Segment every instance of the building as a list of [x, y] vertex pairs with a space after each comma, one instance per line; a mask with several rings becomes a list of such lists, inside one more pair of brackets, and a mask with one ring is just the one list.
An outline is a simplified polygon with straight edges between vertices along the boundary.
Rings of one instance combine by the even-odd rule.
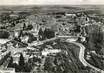
[[53, 55], [58, 53], [62, 51], [58, 49], [46, 49], [42, 51], [42, 55], [45, 56], [49, 55], [50, 53], [52, 55], [53, 53]]
[[4, 69], [0, 69], [0, 73], [15, 73], [15, 68], [2, 68]]
[[12, 55], [13, 59], [13, 63], [19, 64], [20, 54], [21, 53], [16, 53]]

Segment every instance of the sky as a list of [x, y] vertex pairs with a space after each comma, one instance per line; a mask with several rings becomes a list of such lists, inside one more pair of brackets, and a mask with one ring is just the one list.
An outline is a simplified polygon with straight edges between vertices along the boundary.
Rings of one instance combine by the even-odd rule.
[[0, 5], [34, 5], [32, 4], [37, 5], [74, 5], [87, 4], [104, 4], [104, 0], [0, 0]]

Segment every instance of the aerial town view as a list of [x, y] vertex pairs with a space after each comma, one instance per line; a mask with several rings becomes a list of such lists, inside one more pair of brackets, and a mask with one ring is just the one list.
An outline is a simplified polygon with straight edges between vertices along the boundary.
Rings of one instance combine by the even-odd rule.
[[23, 5], [25, 6], [0, 6], [0, 73], [104, 73], [104, 6], [102, 5], [77, 5], [67, 6], [55, 5], [53, 6], [49, 5], [43, 6], [33, 5], [27, 6]]

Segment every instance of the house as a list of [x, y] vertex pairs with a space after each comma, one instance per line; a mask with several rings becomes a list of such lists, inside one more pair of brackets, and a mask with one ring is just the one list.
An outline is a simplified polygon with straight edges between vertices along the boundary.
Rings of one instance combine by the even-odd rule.
[[20, 34], [19, 35], [19, 31], [15, 31], [14, 33], [14, 37], [18, 38]]
[[21, 41], [24, 43], [28, 43], [29, 38], [30, 37], [26, 35], [22, 37], [21, 36]]
[[72, 17], [72, 18], [76, 17], [76, 14], [74, 14], [66, 13], [65, 16], [68, 17]]
[[13, 17], [18, 17], [18, 15], [16, 14], [11, 14], [8, 16]]
[[42, 51], [42, 55], [45, 56], [49, 55], [50, 53], [52, 55], [53, 53], [53, 55], [58, 53], [62, 51], [58, 49], [46, 49]]

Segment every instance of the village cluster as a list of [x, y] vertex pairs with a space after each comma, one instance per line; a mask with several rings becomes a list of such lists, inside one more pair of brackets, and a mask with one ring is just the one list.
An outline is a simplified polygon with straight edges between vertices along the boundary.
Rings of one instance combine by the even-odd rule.
[[[86, 27], [95, 25], [96, 26], [102, 26], [102, 31], [103, 29], [103, 18], [99, 20], [99, 16], [87, 14], [88, 13], [81, 11], [83, 12], [69, 13], [63, 13], [63, 12], [44, 14], [36, 14], [32, 15], [27, 12], [22, 12], [18, 13], [14, 12], [4, 13], [0, 16], [0, 38], [4, 38], [0, 40], [1, 45], [0, 46], [0, 68], [12, 68], [14, 69], [10, 72], [12, 73], [14, 71], [18, 72], [21, 71], [29, 72], [34, 71], [40, 71], [44, 70], [45, 60], [48, 56], [57, 56], [57, 54], [66, 54], [67, 56], [67, 51], [59, 48], [54, 48], [53, 46], [58, 43], [54, 41], [50, 44], [52, 45], [44, 43], [45, 41], [56, 37], [65, 35], [68, 36], [79, 36], [83, 38], [83, 39], [78, 38], [74, 40], [78, 40], [81, 42], [87, 42], [86, 38], [89, 36], [87, 36], [88, 32], [86, 31]], [[43, 44], [47, 45], [45, 46], [45, 48]], [[56, 65], [61, 65], [57, 63]], [[56, 61], [58, 61], [57, 59]]]

